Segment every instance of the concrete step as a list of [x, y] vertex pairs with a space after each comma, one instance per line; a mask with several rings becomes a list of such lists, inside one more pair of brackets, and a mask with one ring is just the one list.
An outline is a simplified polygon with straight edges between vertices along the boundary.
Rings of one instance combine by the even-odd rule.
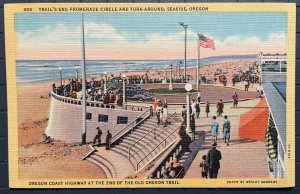
[[[142, 151], [136, 147], [135, 146], [131, 147], [131, 149], [130, 154], [136, 156], [138, 158], [143, 158], [143, 156], [144, 156]], [[121, 146], [125, 151], [126, 149], [128, 153], [129, 151], [130, 146], [126, 144], [123, 142], [121, 143], [117, 146]]]
[[102, 153], [96, 152], [94, 152], [96, 153], [92, 155], [89, 157], [101, 163], [109, 170], [111, 175], [113, 178], [117, 178], [117, 173], [115, 167], [105, 158], [100, 155]]
[[103, 164], [100, 162], [90, 157], [88, 158], [86, 158], [86, 160], [94, 164], [103, 170], [106, 175], [107, 178], [109, 179], [113, 178], [113, 176], [109, 169]]
[[[135, 172], [135, 170], [130, 160], [128, 160], [128, 156], [125, 156], [112, 150], [113, 148], [110, 150], [106, 150], [105, 147], [96, 147], [94, 148], [98, 151], [94, 153], [94, 154], [106, 159], [115, 169], [116, 174], [117, 178], [123, 178], [127, 177], [131, 175]], [[120, 161], [122, 161], [122, 163], [120, 166]]]
[[[136, 143], [133, 147], [137, 148], [135, 149], [139, 151], [140, 151], [142, 150], [147, 153], [151, 152], [151, 148], [149, 146], [145, 146], [138, 143]], [[128, 148], [132, 146], [134, 144], [130, 141], [126, 140], [126, 141], [121, 142], [125, 144], [126, 144], [126, 145]]]

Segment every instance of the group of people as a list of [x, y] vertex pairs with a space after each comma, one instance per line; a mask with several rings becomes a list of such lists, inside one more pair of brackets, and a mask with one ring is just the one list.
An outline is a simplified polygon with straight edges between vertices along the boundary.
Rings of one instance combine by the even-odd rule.
[[155, 112], [157, 119], [157, 124], [159, 125], [163, 125], [165, 127], [167, 126], [168, 120], [167, 121], [168, 117], [168, 104], [166, 99], [165, 98], [164, 103], [160, 103], [162, 102], [157, 98], [155, 98], [154, 101], [153, 108]]
[[[230, 137], [230, 133], [231, 125], [227, 115], [224, 116], [223, 127], [223, 138], [225, 143], [229, 146]], [[213, 116], [213, 120], [210, 125], [211, 127], [211, 131], [212, 141], [216, 141], [218, 140], [219, 128], [219, 124], [217, 120], [216, 121], [216, 116]]]
[[[95, 129], [97, 130], [97, 134], [95, 136], [93, 140], [93, 144], [98, 146], [102, 145], [101, 144], [101, 140], [102, 134], [103, 134], [101, 129], [98, 127]], [[107, 131], [105, 144], [106, 146], [106, 150], [109, 150], [110, 148], [111, 141], [112, 137], [112, 135], [108, 129]], [[99, 142], [96, 144], [97, 140]]]
[[176, 162], [171, 162], [167, 167], [165, 171], [165, 173], [164, 171], [162, 175], [163, 177], [164, 178], [181, 178], [180, 175], [184, 175], [184, 168], [179, 164], [181, 163], [179, 163], [175, 161]]
[[[212, 145], [211, 143], [212, 148], [209, 150], [207, 154], [202, 156], [202, 161], [200, 162], [201, 174], [202, 178], [217, 178], [219, 169], [220, 169], [220, 161], [222, 158], [221, 152], [216, 148], [217, 146], [218, 137], [219, 131], [219, 124], [216, 119], [218, 117], [214, 116], [213, 115], [213, 120], [211, 123], [211, 127]], [[229, 120], [227, 115], [224, 116], [223, 127], [223, 137], [224, 143], [228, 146], [229, 146], [230, 138], [230, 134], [231, 124]]]

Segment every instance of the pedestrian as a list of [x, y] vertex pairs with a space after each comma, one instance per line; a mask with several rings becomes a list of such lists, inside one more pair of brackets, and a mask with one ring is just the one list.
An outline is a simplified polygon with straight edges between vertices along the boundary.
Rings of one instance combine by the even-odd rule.
[[195, 115], [196, 115], [196, 103], [194, 99], [193, 98], [191, 106], [192, 110], [190, 113], [190, 114]]
[[228, 116], [226, 115], [224, 116], [223, 129], [224, 141], [227, 145], [228, 147], [229, 145], [230, 137], [230, 133], [231, 125], [229, 119], [228, 121]]
[[213, 116], [213, 120], [211, 124], [211, 131], [212, 141], [217, 141], [218, 131], [219, 124], [218, 123], [216, 120], [216, 116]]
[[217, 178], [219, 169], [220, 169], [220, 161], [222, 158], [221, 152], [220, 151], [216, 149], [217, 143], [215, 142], [212, 143], [212, 148], [208, 151], [207, 158], [207, 162], [209, 166], [209, 178]]
[[163, 108], [167, 108], [168, 106], [168, 104], [167, 99], [164, 99]]
[[207, 119], [208, 117], [208, 115], [210, 111], [210, 105], [208, 100], [206, 103], [205, 111], [207, 115]]
[[197, 101], [195, 106], [196, 110], [196, 118], [199, 118], [200, 112], [200, 102]]
[[159, 107], [156, 109], [157, 125], [161, 124], [160, 123], [160, 111], [161, 111]]
[[168, 114], [168, 109], [166, 104], [163, 108], [163, 114], [162, 121], [165, 128], [167, 125], [168, 120], [167, 122]]
[[233, 101], [233, 108], [237, 108], [238, 102], [238, 96], [236, 92], [232, 95]]
[[186, 109], [185, 105], [183, 105], [182, 110], [182, 118], [184, 118], [185, 117], [187, 113], [187, 109]]
[[195, 115], [191, 115], [191, 119], [190, 126], [193, 133], [194, 135], [195, 133], [196, 126], [195, 123]]
[[201, 160], [199, 167], [200, 165], [201, 171], [201, 175], [203, 179], [206, 178], [206, 179], [208, 178], [208, 174], [209, 166], [207, 160], [207, 156], [205, 155], [202, 156], [202, 162]]
[[100, 146], [101, 144], [101, 140], [102, 132], [99, 127], [95, 128], [97, 129], [97, 133], [93, 140], [93, 144], [96, 144], [96, 140], [98, 140], [98, 144], [96, 145]]
[[112, 135], [108, 129], [106, 137], [106, 150], [110, 150], [110, 146]]
[[149, 111], [150, 109], [150, 117], [154, 116], [153, 115], [153, 107], [151, 105]]
[[222, 100], [221, 98], [219, 102], [217, 102], [217, 116], [222, 116], [223, 111], [224, 107], [224, 102], [223, 104]]
[[234, 88], [235, 86], [235, 78], [233, 76], [232, 80], [232, 84]]
[[201, 98], [201, 91], [199, 90], [197, 94], [197, 102], [199, 102], [200, 104]]
[[154, 111], [156, 111], [157, 105], [157, 101], [156, 97], [154, 98], [153, 107]]
[[160, 124], [163, 125], [163, 111], [164, 111], [162, 106], [161, 108], [160, 106]]

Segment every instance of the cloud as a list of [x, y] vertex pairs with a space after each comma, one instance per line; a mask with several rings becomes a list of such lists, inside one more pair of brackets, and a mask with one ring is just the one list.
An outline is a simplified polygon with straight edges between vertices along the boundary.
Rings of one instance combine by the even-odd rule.
[[[86, 53], [87, 59], [179, 59], [183, 59], [184, 39], [184, 31], [182, 30], [176, 33], [168, 34], [164, 33], [152, 33], [146, 34], [144, 39], [138, 39], [138, 33], [119, 32], [112, 26], [105, 23], [101, 23], [87, 22], [85, 25]], [[27, 31], [21, 33], [17, 33], [18, 46], [17, 47], [17, 59], [80, 59], [81, 53], [81, 30], [80, 26], [67, 26], [62, 23], [57, 23], [54, 27], [49, 25], [44, 28], [38, 29], [37, 32]], [[276, 32], [269, 34], [268, 39], [262, 40], [257, 36], [242, 36], [230, 35], [221, 40], [208, 33], [203, 33], [215, 41], [216, 50], [206, 49], [201, 49], [201, 57], [215, 56], [220, 55], [251, 54], [255, 54], [261, 52], [267, 52], [271, 53], [278, 52], [285, 52], [286, 36], [284, 32]], [[187, 31], [187, 58], [196, 58], [197, 54], [197, 33], [189, 29]]]

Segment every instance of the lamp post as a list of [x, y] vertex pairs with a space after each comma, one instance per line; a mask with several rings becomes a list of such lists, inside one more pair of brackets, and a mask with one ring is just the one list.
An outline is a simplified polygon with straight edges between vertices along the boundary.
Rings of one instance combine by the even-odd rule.
[[76, 80], [78, 80], [78, 66], [75, 66], [76, 76]]
[[165, 67], [165, 83], [167, 83], [167, 67]]
[[81, 53], [82, 61], [81, 65], [82, 69], [82, 136], [82, 145], [86, 144], [86, 135], [87, 131], [86, 118], [86, 68], [86, 63], [85, 48], [84, 29], [84, 15], [82, 12], [81, 17]]
[[184, 22], [179, 22], [179, 25], [183, 27], [185, 32], [184, 51], [184, 82], [186, 82], [186, 76], [187, 78], [186, 72], [187, 74], [186, 69], [186, 64], [187, 48], [187, 29], [188, 25], [184, 24]]
[[169, 89], [170, 91], [173, 90], [172, 81], [172, 63], [170, 66], [170, 78]]
[[126, 76], [125, 74], [122, 75], [123, 81], [123, 106], [125, 106], [126, 102], [126, 97], [125, 94], [126, 96], [125, 90], [126, 92], [126, 86], [125, 82]]
[[107, 72], [104, 72], [105, 77], [104, 84], [104, 94], [108, 93], [107, 92]]
[[192, 85], [189, 83], [188, 82], [185, 86], [185, 90], [187, 91], [186, 99], [187, 109], [186, 127], [186, 133], [190, 136], [193, 141], [194, 139], [194, 135], [191, 129], [190, 124], [190, 113], [191, 115], [190, 110], [190, 92], [192, 89]]
[[62, 86], [62, 69], [63, 68], [59, 67], [60, 77], [60, 86]]

